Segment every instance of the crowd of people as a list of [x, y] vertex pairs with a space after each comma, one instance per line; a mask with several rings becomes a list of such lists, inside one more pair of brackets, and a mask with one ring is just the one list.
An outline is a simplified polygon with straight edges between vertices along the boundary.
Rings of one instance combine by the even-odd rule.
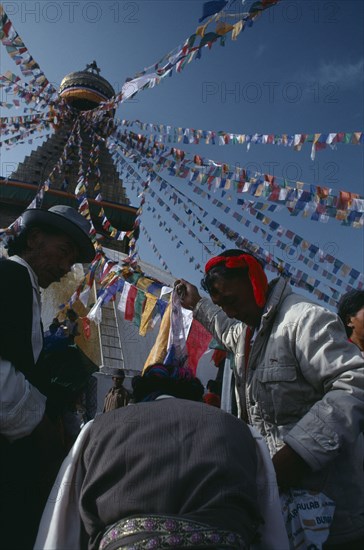
[[81, 375], [71, 395], [67, 383], [60, 384], [62, 367], [54, 376], [55, 352], [69, 363], [77, 349], [74, 338], [78, 335], [77, 313], [70, 309], [62, 324], [55, 318], [43, 342], [40, 290], [58, 281], [78, 262], [90, 262], [95, 255], [87, 220], [71, 207], [58, 205], [46, 210], [34, 209], [23, 212], [21, 232], [8, 244], [8, 259], [0, 259], [0, 282], [4, 292], [0, 335], [0, 435], [2, 546], [7, 549], [95, 550], [165, 548], [254, 548], [282, 550], [290, 547], [279, 503], [279, 495], [296, 489], [326, 496], [336, 507], [323, 548], [327, 550], [354, 550], [364, 547], [364, 358], [364, 291], [357, 290], [343, 296], [335, 313], [292, 291], [285, 277], [268, 281], [263, 267], [256, 257], [242, 250], [228, 250], [207, 261], [202, 287], [207, 295], [202, 297], [195, 286], [180, 278], [174, 285], [181, 302], [230, 354], [232, 367], [229, 380], [236, 416], [224, 411], [220, 382], [209, 380], [206, 393], [201, 383], [187, 368], [157, 363], [132, 380], [131, 390], [124, 388], [124, 369], [116, 369], [112, 377], [113, 386], [105, 397], [103, 414], [88, 416], [80, 433], [66, 443], [62, 426], [70, 397], [88, 385]]

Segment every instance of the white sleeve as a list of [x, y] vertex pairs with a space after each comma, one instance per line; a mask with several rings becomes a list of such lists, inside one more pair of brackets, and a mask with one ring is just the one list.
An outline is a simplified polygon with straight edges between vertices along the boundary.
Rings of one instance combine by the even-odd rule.
[[243, 323], [234, 319], [229, 318], [223, 310], [212, 302], [210, 298], [202, 298], [195, 307], [193, 311], [194, 318], [195, 318], [211, 333], [213, 337], [223, 344], [228, 350], [236, 354], [236, 348], [243, 334], [245, 334], [247, 326]]
[[46, 397], [27, 381], [22, 372], [16, 370], [10, 362], [0, 357], [0, 433], [10, 441], [13, 441], [26, 436], [30, 434], [40, 422], [45, 412]]
[[93, 420], [90, 420], [83, 428], [61, 467], [44, 509], [38, 532], [37, 538], [34, 546], [34, 550], [50, 550], [65, 549], [80, 550], [81, 546], [81, 539], [82, 523], [78, 505], [82, 483], [84, 478], [84, 474], [82, 462], [84, 451], [89, 441]]
[[260, 540], [256, 543], [250, 545], [251, 550], [289, 550], [290, 547], [281, 507], [279, 492], [274, 468], [267, 445], [263, 438], [253, 426], [248, 427], [256, 443], [257, 461], [257, 480], [258, 506], [264, 521], [263, 525], [259, 528]]

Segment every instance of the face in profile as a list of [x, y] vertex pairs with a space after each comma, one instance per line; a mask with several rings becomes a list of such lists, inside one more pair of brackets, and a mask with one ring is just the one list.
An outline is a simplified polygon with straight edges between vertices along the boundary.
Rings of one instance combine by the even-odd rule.
[[351, 339], [353, 340], [364, 341], [364, 306], [355, 314], [349, 316], [347, 324], [352, 330]]
[[78, 254], [78, 248], [67, 234], [62, 233], [56, 234], [48, 234], [44, 231], [36, 228], [30, 234], [28, 240], [28, 248], [23, 257], [29, 264], [37, 275], [40, 287], [46, 288], [54, 282], [59, 282], [61, 278], [69, 272], [72, 266], [77, 262]]
[[261, 310], [256, 304], [251, 283], [249, 277], [238, 277], [231, 279], [227, 279], [219, 277], [214, 280], [210, 294], [212, 301], [221, 307], [228, 317], [237, 319], [251, 326], [257, 326], [260, 320]]

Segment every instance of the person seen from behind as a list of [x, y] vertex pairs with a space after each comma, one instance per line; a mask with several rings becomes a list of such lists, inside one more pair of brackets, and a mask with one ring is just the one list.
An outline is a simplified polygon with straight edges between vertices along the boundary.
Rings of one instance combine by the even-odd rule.
[[[66, 539], [69, 548], [87, 548], [91, 550], [118, 548], [162, 549], [175, 548], [210, 550], [219, 548], [240, 549], [248, 548], [262, 522], [258, 504], [256, 443], [248, 427], [239, 419], [214, 407], [208, 407], [202, 402], [203, 388], [201, 383], [189, 370], [171, 365], [157, 364], [148, 367], [142, 375], [132, 380], [134, 403], [98, 416], [90, 424], [76, 467], [77, 488], [81, 486], [80, 495], [72, 493], [72, 502], [62, 493], [56, 507], [53, 499], [43, 516], [36, 545], [37, 550], [49, 548], [64, 548]], [[59, 527], [58, 520], [64, 525], [64, 514], [56, 514], [60, 506], [70, 518], [67, 534]], [[71, 526], [77, 515], [82, 528]], [[81, 530], [85, 535], [80, 543], [79, 536]], [[65, 476], [73, 464], [64, 468]], [[57, 487], [64, 481], [60, 477]]]

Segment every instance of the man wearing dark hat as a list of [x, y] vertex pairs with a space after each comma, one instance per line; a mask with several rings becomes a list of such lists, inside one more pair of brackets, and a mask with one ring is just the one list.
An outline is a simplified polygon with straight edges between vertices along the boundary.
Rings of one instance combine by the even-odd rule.
[[129, 403], [131, 396], [127, 389], [123, 385], [125, 378], [125, 371], [122, 369], [113, 369], [112, 377], [113, 385], [105, 397], [104, 404], [103, 412], [105, 412], [126, 406]]
[[324, 493], [335, 502], [336, 509], [331, 526], [327, 549], [362, 549], [364, 542], [364, 481], [362, 464], [364, 443], [362, 432], [364, 417], [364, 362], [358, 350], [347, 341], [343, 325], [336, 314], [300, 295], [294, 293], [283, 276], [268, 283], [263, 267], [253, 255], [239, 250], [228, 250], [208, 260], [202, 285], [212, 298], [201, 298], [196, 287], [183, 280], [176, 281], [177, 291], [180, 295], [182, 306], [193, 310], [194, 317], [208, 329], [235, 357], [234, 374], [239, 415], [257, 429], [265, 439], [271, 454], [279, 486], [284, 490], [295, 488]]
[[0, 281], [2, 312], [0, 319], [0, 394], [1, 493], [2, 543], [5, 548], [32, 548], [42, 504], [39, 498], [44, 484], [41, 474], [54, 459], [58, 458], [61, 447], [60, 439], [49, 416], [47, 393], [49, 384], [40, 365], [40, 358], [43, 345], [43, 333], [41, 323], [41, 303], [39, 287], [46, 288], [52, 283], [57, 282], [70, 271], [73, 264], [91, 262], [96, 253], [89, 235], [90, 225], [76, 210], [68, 206], [56, 205], [48, 210], [34, 209], [26, 210], [21, 216], [20, 232], [7, 244], [9, 259], [0, 259]]

